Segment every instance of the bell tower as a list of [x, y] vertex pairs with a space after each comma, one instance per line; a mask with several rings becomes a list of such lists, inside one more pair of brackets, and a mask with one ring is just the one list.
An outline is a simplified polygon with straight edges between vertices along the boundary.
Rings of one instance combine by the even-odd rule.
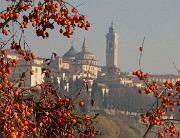
[[109, 27], [109, 31], [106, 35], [106, 67], [117, 67], [118, 65], [118, 35], [116, 31], [115, 30], [114, 25], [112, 20], [111, 26]]

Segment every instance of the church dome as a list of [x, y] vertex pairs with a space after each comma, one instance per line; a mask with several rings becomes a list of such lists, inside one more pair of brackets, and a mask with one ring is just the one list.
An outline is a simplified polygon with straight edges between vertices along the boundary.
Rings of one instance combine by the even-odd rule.
[[69, 51], [66, 52], [63, 56], [63, 58], [75, 58], [75, 56], [78, 52], [76, 50], [72, 45], [70, 49], [69, 50]]

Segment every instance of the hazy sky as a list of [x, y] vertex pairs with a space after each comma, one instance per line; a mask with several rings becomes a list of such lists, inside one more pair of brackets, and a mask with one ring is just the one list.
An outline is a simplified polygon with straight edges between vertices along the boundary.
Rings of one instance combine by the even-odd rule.
[[40, 38], [35, 38], [34, 35], [35, 35], [34, 31], [28, 30], [29, 32], [26, 33], [27, 42], [37, 55], [44, 57], [49, 57], [52, 52], [56, 52], [58, 55], [62, 56], [65, 52], [69, 50], [72, 40], [75, 42], [74, 47], [80, 52], [84, 37], [86, 38], [88, 46], [90, 51], [95, 54], [99, 65], [105, 65], [105, 55], [106, 41], [105, 36], [110, 26], [112, 20], [114, 21], [114, 25], [119, 35], [119, 66], [122, 71], [134, 71], [138, 69], [138, 65], [139, 53], [138, 49], [141, 44], [144, 37], [146, 37], [144, 45], [144, 50], [142, 62], [143, 70], [154, 74], [170, 74], [168, 73], [178, 74], [173, 66], [173, 61], [180, 70], [180, 61], [179, 63], [180, 55], [180, 0], [74, 0], [74, 4], [78, 5], [85, 2], [82, 6], [79, 7], [79, 12], [87, 15], [87, 19], [91, 22], [91, 27], [89, 31], [85, 31], [77, 28], [75, 31], [75, 35], [70, 39], [64, 37], [58, 33], [59, 28], [56, 30], [50, 33], [50, 38], [44, 41]]

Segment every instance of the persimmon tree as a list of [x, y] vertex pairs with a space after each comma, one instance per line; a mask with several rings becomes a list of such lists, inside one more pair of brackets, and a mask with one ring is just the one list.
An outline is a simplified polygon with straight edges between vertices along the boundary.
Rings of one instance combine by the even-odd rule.
[[139, 90], [139, 94], [151, 94], [156, 99], [153, 105], [148, 109], [144, 109], [142, 110], [141, 119], [147, 126], [147, 130], [144, 135], [143, 138], [147, 137], [149, 132], [153, 132], [157, 134], [158, 138], [173, 137], [179, 137], [180, 135], [180, 119], [178, 118], [164, 118], [164, 116], [168, 116], [168, 112], [172, 112], [171, 113], [175, 112], [175, 111], [179, 113], [180, 111], [180, 107], [179, 109], [180, 103], [180, 81], [174, 82], [176, 83], [172, 82], [165, 81], [163, 85], [149, 79], [149, 74], [142, 71], [141, 62], [142, 55], [143, 51], [144, 43], [145, 37], [144, 39], [141, 47], [139, 47], [140, 52], [139, 65], [140, 69], [132, 73], [133, 75], [137, 76], [140, 80], [144, 82], [145, 86], [145, 88]]
[[[24, 33], [28, 27], [34, 28], [34, 33], [38, 36], [36, 37], [48, 38], [49, 34], [49, 30], [59, 30], [59, 33], [68, 38], [72, 37], [75, 27], [83, 28], [87, 31], [91, 24], [87, 21], [85, 16], [79, 13], [77, 8], [64, 0], [41, 0], [37, 1], [33, 0], [6, 0], [8, 1], [3, 1], [5, 4], [0, 11], [0, 51], [1, 49], [0, 58], [0, 137], [16, 138], [33, 137], [42, 138], [57, 137], [61, 138], [62, 137], [72, 138], [76, 137], [83, 138], [88, 138], [93, 137], [98, 133], [93, 125], [93, 119], [98, 115], [92, 116], [78, 112], [75, 108], [76, 105], [82, 107], [86, 104], [84, 101], [77, 101], [76, 98], [81, 94], [83, 86], [86, 86], [84, 81], [81, 87], [76, 90], [70, 96], [60, 97], [57, 91], [53, 86], [53, 82], [48, 81], [40, 83], [33, 87], [22, 87], [21, 82], [29, 72], [32, 75], [34, 75], [34, 70], [23, 72], [20, 76], [19, 81], [15, 82], [10, 81], [9, 76], [12, 72], [12, 68], [16, 68], [18, 60], [16, 59], [7, 58], [7, 52], [4, 48], [9, 48], [19, 53], [24, 60], [29, 64], [37, 57], [32, 51], [31, 53], [25, 50], [26, 47], [29, 47], [25, 40]], [[42, 73], [45, 77], [49, 77], [50, 71], [43, 67]], [[75, 94], [74, 98], [70, 97]], [[38, 98], [35, 96], [39, 95]]]

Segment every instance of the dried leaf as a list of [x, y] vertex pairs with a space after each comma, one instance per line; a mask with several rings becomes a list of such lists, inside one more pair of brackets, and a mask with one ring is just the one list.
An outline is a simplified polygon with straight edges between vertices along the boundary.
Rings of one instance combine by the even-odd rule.
[[95, 118], [96, 118], [101, 114], [97, 113], [96, 113], [94, 117]]
[[90, 100], [92, 106], [94, 106], [95, 101], [92, 99], [91, 98], [91, 102]]
[[18, 87], [21, 87], [22, 85], [22, 83], [20, 83], [19, 82]]
[[89, 89], [87, 88], [89, 88], [88, 83], [86, 83], [86, 87], [87, 93]]
[[139, 49], [142, 53], [143, 50], [143, 47], [139, 47]]
[[23, 72], [21, 76], [21, 78], [25, 78], [26, 74], [26, 72]]
[[15, 46], [15, 50], [19, 51], [20, 49], [21, 51], [21, 46], [16, 44]]

